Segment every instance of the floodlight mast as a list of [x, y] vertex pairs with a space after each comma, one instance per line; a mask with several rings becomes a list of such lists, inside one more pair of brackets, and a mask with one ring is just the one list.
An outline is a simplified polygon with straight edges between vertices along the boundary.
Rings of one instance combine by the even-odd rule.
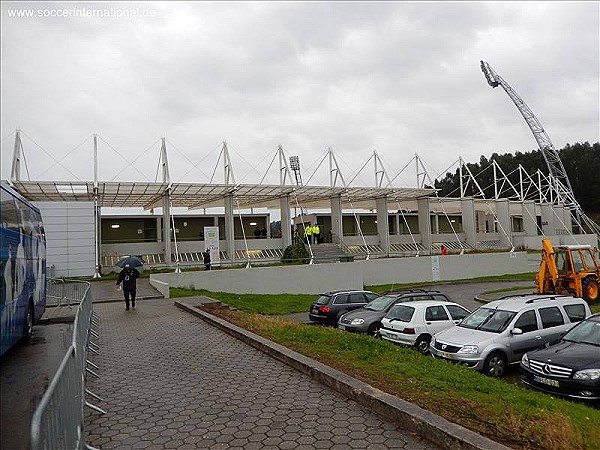
[[493, 88], [501, 86], [508, 95], [524, 118], [538, 144], [549, 170], [550, 175], [559, 181], [565, 186], [573, 201], [575, 200], [570, 182], [558, 153], [544, 129], [539, 121], [528, 106], [508, 83], [494, 71], [492, 67], [485, 61], [480, 61], [481, 69], [489, 85]]

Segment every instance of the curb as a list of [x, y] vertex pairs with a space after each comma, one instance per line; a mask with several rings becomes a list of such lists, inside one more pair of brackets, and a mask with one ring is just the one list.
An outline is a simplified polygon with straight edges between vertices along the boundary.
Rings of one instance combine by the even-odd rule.
[[198, 317], [214, 326], [259, 350], [305, 374], [395, 423], [446, 449], [485, 450], [509, 450], [509, 448], [447, 420], [433, 413], [385, 392], [310, 358], [264, 338], [190, 305], [175, 301], [175, 306]]

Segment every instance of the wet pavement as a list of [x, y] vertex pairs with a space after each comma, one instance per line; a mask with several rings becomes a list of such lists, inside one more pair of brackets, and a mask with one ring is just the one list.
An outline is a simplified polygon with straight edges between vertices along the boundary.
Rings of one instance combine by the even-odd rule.
[[89, 388], [105, 400], [99, 405], [108, 412], [104, 417], [90, 412], [86, 425], [89, 445], [106, 449], [114, 448], [293, 449], [334, 448], [339, 449], [363, 448], [382, 449], [392, 448], [423, 449], [439, 448], [410, 432], [399, 428], [365, 408], [278, 361], [175, 307], [172, 300], [143, 301], [135, 310], [125, 311], [122, 304], [108, 303], [95, 305], [95, 311], [100, 317], [100, 355], [94, 355], [94, 363], [101, 367], [99, 379], [89, 379]]

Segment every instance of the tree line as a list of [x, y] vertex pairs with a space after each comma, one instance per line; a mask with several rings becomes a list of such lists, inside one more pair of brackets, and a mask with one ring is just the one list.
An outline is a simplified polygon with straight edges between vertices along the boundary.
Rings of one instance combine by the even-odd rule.
[[[568, 144], [559, 150], [559, 156], [569, 179], [576, 199], [584, 211], [589, 214], [600, 214], [600, 142], [593, 143], [586, 142], [582, 143]], [[486, 198], [494, 198], [494, 178], [492, 164], [495, 160], [514, 185], [518, 187], [519, 179], [518, 166], [521, 165], [529, 175], [534, 176], [538, 169], [547, 175], [548, 169], [540, 149], [529, 152], [522, 153], [517, 151], [514, 155], [510, 153], [501, 154], [493, 153], [489, 159], [482, 155], [479, 162], [465, 164], [475, 177]], [[445, 177], [435, 181], [435, 188], [440, 189], [439, 196], [460, 197], [460, 180], [459, 169], [454, 173], [447, 172]], [[479, 189], [471, 182], [467, 188], [467, 196], [480, 196]], [[501, 196], [510, 198], [514, 193], [508, 190], [506, 185]], [[467, 173], [463, 171], [463, 176]]]

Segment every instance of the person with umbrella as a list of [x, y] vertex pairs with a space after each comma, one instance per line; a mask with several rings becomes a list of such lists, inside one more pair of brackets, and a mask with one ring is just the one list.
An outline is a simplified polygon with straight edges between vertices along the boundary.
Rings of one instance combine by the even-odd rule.
[[123, 282], [123, 289], [124, 297], [126, 305], [126, 310], [130, 310], [130, 302], [131, 300], [131, 305], [135, 310], [136, 284], [136, 280], [140, 275], [139, 271], [131, 265], [131, 261], [125, 261], [124, 266], [120, 273], [116, 284], [119, 286]]

